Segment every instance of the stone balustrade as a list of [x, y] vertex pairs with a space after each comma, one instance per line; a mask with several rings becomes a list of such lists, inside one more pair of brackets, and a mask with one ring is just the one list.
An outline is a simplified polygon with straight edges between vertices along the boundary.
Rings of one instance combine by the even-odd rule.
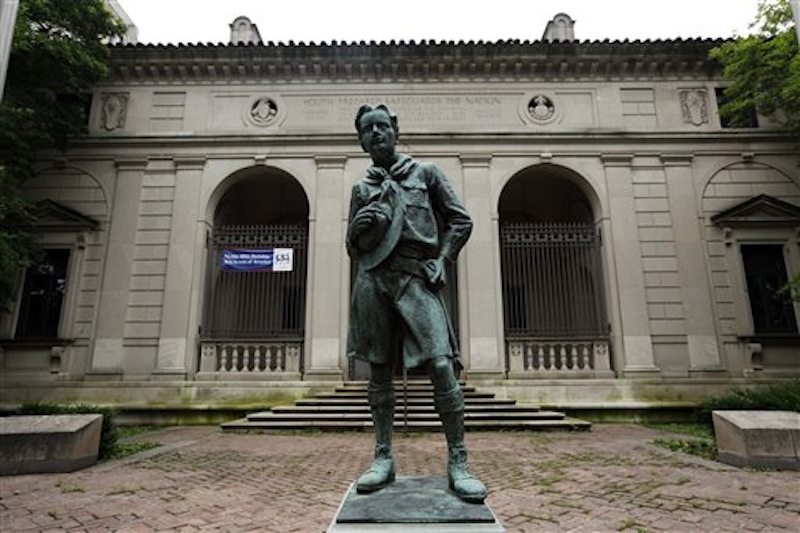
[[507, 341], [507, 345], [509, 378], [553, 378], [588, 377], [603, 378], [614, 377], [610, 365], [610, 347], [607, 339], [516, 339]]
[[250, 379], [299, 379], [301, 371], [302, 341], [270, 341], [248, 340], [231, 340], [229, 341], [204, 341], [201, 345], [200, 373], [198, 379], [207, 378], [225, 380]]

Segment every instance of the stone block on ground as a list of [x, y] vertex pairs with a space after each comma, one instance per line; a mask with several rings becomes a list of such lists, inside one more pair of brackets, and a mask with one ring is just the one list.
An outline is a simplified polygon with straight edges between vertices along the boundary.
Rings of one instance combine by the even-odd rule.
[[395, 482], [385, 488], [370, 494], [358, 494], [353, 483], [326, 533], [352, 533], [378, 531], [385, 533], [504, 533], [504, 529], [486, 503], [477, 504], [464, 502], [449, 490], [446, 477], [398, 477]]
[[94, 464], [98, 458], [103, 417], [99, 414], [79, 414], [75, 415], [51, 415], [13, 416], [0, 418], [0, 475], [71, 472]]
[[712, 412], [714, 428], [720, 460], [734, 466], [778, 469], [785, 470], [800, 470], [800, 413], [785, 411], [721, 411]]

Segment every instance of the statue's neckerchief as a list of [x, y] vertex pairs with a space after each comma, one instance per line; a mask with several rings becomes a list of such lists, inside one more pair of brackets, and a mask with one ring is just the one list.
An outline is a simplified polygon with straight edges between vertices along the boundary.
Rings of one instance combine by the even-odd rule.
[[392, 165], [388, 171], [382, 167], [374, 165], [368, 168], [365, 181], [373, 185], [378, 185], [385, 182], [390, 178], [396, 182], [400, 182], [410, 175], [417, 163], [410, 157], [404, 154], [400, 154], [397, 161]]
[[391, 214], [391, 222], [381, 243], [373, 250], [360, 258], [359, 262], [365, 270], [372, 270], [386, 260], [399, 242], [405, 216], [406, 204], [398, 182], [408, 177], [418, 164], [409, 157], [404, 155], [400, 155], [397, 162], [390, 167], [389, 171], [379, 166], [373, 166], [368, 169], [367, 175], [364, 179], [367, 183], [381, 187], [381, 193], [373, 202], [389, 206]]

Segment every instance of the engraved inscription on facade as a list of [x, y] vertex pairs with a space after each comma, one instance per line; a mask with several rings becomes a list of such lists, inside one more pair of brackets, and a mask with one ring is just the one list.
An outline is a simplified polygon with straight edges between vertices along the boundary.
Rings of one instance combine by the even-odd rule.
[[335, 123], [350, 124], [352, 120], [353, 110], [366, 103], [383, 103], [387, 105], [400, 116], [403, 124], [426, 125], [436, 125], [501, 124], [507, 119], [503, 114], [503, 97], [490, 95], [421, 95], [405, 96], [383, 95], [364, 95], [362, 96], [317, 96], [303, 98], [301, 102], [302, 121], [309, 123]]

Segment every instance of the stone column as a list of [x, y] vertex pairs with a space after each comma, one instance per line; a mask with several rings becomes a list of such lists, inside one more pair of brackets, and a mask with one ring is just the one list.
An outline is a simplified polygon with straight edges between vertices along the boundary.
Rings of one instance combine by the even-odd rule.
[[670, 211], [675, 238], [676, 258], [685, 318], [689, 358], [688, 365], [690, 371], [723, 371], [721, 364], [706, 257], [693, 183], [691, 155], [663, 155], [661, 159], [665, 169]]
[[7, 70], [12, 44], [15, 23], [19, 4], [19, 0], [0, 0], [0, 102], [3, 98], [4, 88], [7, 74]]
[[116, 162], [117, 174], [107, 241], [103, 277], [101, 282], [97, 329], [93, 352], [91, 369], [87, 372], [88, 376], [94, 375], [98, 377], [122, 373], [123, 359], [123, 341], [125, 333], [126, 312], [129, 298], [129, 286], [135, 253], [142, 182], [147, 160], [125, 160]]
[[609, 297], [618, 299], [620, 331], [611, 333], [618, 339], [621, 335], [624, 366], [620, 371], [623, 376], [659, 373], [654, 363], [653, 348], [649, 322], [641, 251], [636, 214], [631, 167], [633, 156], [625, 154], [602, 155], [606, 175], [612, 235], [611, 243], [615, 265], [618, 293]]
[[467, 281], [463, 285], [466, 289], [459, 293], [460, 307], [465, 318], [462, 322], [465, 331], [461, 338], [469, 339], [465, 346], [462, 342], [467, 374], [471, 377], [501, 379], [505, 372], [502, 327], [502, 320], [495, 320], [495, 317], [502, 317], [501, 293], [499, 289], [499, 252], [497, 226], [492, 216], [495, 211], [492, 200], [489, 172], [491, 155], [463, 155], [461, 159], [464, 178], [464, 203], [474, 222], [473, 233], [461, 254], [459, 276]]
[[174, 198], [172, 208], [163, 306], [155, 374], [174, 379], [185, 379], [188, 373], [194, 372], [194, 355], [196, 351], [197, 323], [197, 313], [192, 312], [192, 291], [196, 289], [202, 269], [196, 258], [198, 245], [197, 238], [198, 225], [203, 226], [199, 220], [198, 205], [202, 174], [206, 159], [199, 157], [174, 160], [176, 174]]
[[341, 300], [343, 296], [342, 269], [346, 263], [344, 256], [345, 252], [341, 221], [345, 215], [342, 199], [346, 156], [320, 156], [316, 158], [317, 168], [316, 207], [314, 220], [310, 222], [308, 289], [309, 321], [306, 325], [306, 343], [305, 378], [342, 380], [344, 370], [340, 366], [341, 335], [342, 327]]

